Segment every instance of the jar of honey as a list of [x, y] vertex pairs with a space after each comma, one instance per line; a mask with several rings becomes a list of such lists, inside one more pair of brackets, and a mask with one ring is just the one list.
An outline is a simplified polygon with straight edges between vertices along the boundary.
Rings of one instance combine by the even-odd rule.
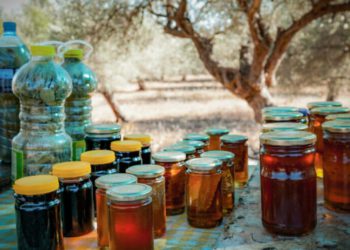
[[14, 191], [16, 219], [17, 245], [17, 249], [53, 249], [62, 250], [64, 249], [62, 228], [61, 223], [61, 202], [59, 192], [58, 193], [59, 185], [58, 179], [56, 176], [46, 175], [37, 175], [23, 178], [16, 180], [13, 187]]
[[150, 186], [143, 184], [131, 184], [129, 185], [125, 185], [114, 187], [108, 190], [107, 191], [109, 218], [109, 233], [110, 237], [109, 242], [109, 248], [112, 250], [135, 250], [139, 249], [146, 250], [154, 250], [153, 221], [152, 198], [151, 199], [152, 189]]
[[268, 113], [263, 113], [263, 119], [264, 123], [287, 122], [306, 123], [306, 121], [303, 114], [299, 112], [270, 112]]
[[221, 169], [222, 175], [222, 188], [221, 186], [222, 192], [222, 200], [223, 214], [227, 214], [233, 211], [234, 207], [234, 203], [235, 195], [234, 197], [235, 187], [234, 182], [235, 178], [234, 163], [233, 163], [235, 155], [233, 153], [226, 151], [214, 150], [212, 151], [208, 151], [203, 153], [200, 157], [207, 158], [213, 158], [221, 161], [222, 163]]
[[113, 141], [121, 140], [121, 137], [120, 132], [121, 128], [120, 125], [116, 124], [93, 124], [95, 125], [90, 125], [86, 127], [85, 128], [85, 134], [86, 134], [85, 138], [86, 150], [93, 150], [104, 149], [109, 150], [110, 146]]
[[316, 136], [312, 133], [301, 131], [285, 131], [281, 132], [273, 132], [265, 133], [260, 136], [260, 140], [261, 190], [262, 222], [265, 228], [270, 232], [283, 235], [302, 235], [308, 233], [313, 230], [316, 225], [316, 175], [314, 167], [315, 147]]
[[191, 146], [195, 148], [195, 157], [199, 158], [200, 156], [204, 151], [205, 144], [201, 141], [189, 140], [184, 140], [179, 142], [178, 142], [174, 145], [186, 145]]
[[158, 165], [153, 165], [147, 164], [145, 165], [138, 165], [130, 167], [125, 171], [128, 173], [136, 176], [138, 180], [138, 183], [146, 184], [152, 187], [153, 216], [154, 223], [154, 234], [155, 238], [159, 238], [165, 235], [166, 231], [166, 218], [165, 195], [165, 181], [164, 176], [165, 168]]
[[235, 182], [235, 186], [240, 187], [238, 186], [243, 186], [247, 183], [248, 179], [248, 147], [247, 140], [248, 142], [248, 137], [242, 135], [230, 134], [221, 137], [222, 144], [221, 149], [226, 151], [231, 152], [235, 155], [234, 160], [234, 168], [231, 168], [231, 173], [234, 177]]
[[142, 145], [141, 152], [142, 163], [145, 164], [151, 164], [151, 141], [152, 139], [150, 135], [144, 134], [129, 134], [124, 136], [124, 140], [133, 140], [141, 142]]
[[66, 162], [54, 164], [51, 173], [59, 178], [61, 193], [62, 210], [61, 211], [63, 226], [63, 235], [66, 237], [74, 237], [81, 236], [93, 231], [94, 212], [93, 201], [93, 187], [90, 178], [91, 168], [89, 162], [76, 161]]
[[141, 151], [142, 145], [139, 141], [129, 140], [126, 140], [122, 141], [115, 141], [111, 143], [111, 148], [115, 153], [117, 160], [119, 164], [119, 172], [121, 173], [125, 173], [126, 169], [131, 166], [136, 165], [142, 164]]
[[309, 129], [309, 131], [315, 134], [317, 138], [316, 147], [316, 153], [315, 164], [317, 177], [323, 178], [323, 161], [322, 156], [324, 151], [323, 150], [323, 134], [322, 125], [326, 120], [326, 116], [333, 114], [349, 113], [350, 109], [345, 107], [322, 107], [318, 108], [315, 108], [311, 109]]
[[308, 126], [306, 124], [293, 122], [277, 122], [275, 123], [266, 123], [262, 125], [262, 133], [270, 132], [275, 131], [306, 131], [308, 130]]
[[196, 151], [196, 148], [192, 146], [188, 145], [180, 144], [174, 144], [172, 145], [167, 147], [162, 150], [167, 151], [175, 151], [182, 152], [186, 154], [186, 160], [192, 159], [196, 157], [195, 155]]
[[324, 194], [326, 207], [337, 211], [350, 213], [350, 160], [350, 120], [335, 120], [323, 123], [322, 127], [324, 132], [323, 136], [324, 140], [323, 164], [324, 174]]
[[342, 103], [334, 101], [319, 101], [315, 102], [311, 102], [307, 103], [307, 107], [310, 111], [311, 110], [315, 108], [326, 107], [341, 107], [342, 105]]
[[215, 227], [221, 224], [223, 216], [222, 209], [222, 201], [221, 192], [222, 184], [221, 161], [211, 158], [196, 158], [185, 162], [188, 169], [186, 173], [186, 195], [187, 217], [189, 224], [194, 227], [201, 228], [210, 228]]
[[95, 184], [97, 188], [96, 193], [97, 222], [97, 235], [98, 245], [101, 249], [109, 246], [109, 230], [108, 223], [109, 225], [108, 215], [107, 198], [106, 191], [111, 188], [122, 185], [134, 184], [137, 183], [137, 179], [135, 176], [127, 174], [118, 173], [118, 174], [105, 175], [100, 177], [96, 179]]
[[154, 160], [156, 165], [159, 165], [165, 168], [165, 172], [164, 175], [165, 179], [166, 201], [166, 215], [175, 215], [183, 213], [185, 208], [185, 172], [186, 170], [184, 160], [185, 162], [186, 156], [184, 153], [176, 151], [164, 151], [156, 153], [152, 156]]
[[185, 141], [200, 141], [204, 143], [204, 147], [203, 150], [206, 151], [208, 150], [209, 142], [209, 136], [204, 134], [203, 134], [189, 133], [191, 134], [186, 134], [183, 139]]
[[206, 134], [209, 135], [209, 145], [208, 150], [220, 150], [221, 148], [221, 142], [220, 137], [229, 133], [229, 131], [228, 129], [220, 128], [210, 128], [206, 130]]
[[326, 120], [328, 121], [335, 120], [350, 120], [350, 113], [343, 113], [339, 114], [335, 114], [326, 116]]

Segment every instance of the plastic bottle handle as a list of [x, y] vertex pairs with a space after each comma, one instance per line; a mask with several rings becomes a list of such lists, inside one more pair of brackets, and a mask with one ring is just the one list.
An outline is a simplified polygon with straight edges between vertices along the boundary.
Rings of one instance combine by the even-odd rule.
[[84, 54], [84, 59], [88, 59], [91, 55], [93, 51], [93, 46], [89, 43], [85, 41], [81, 40], [72, 40], [61, 44], [58, 48], [58, 53], [59, 57], [63, 58], [64, 54], [68, 49], [69, 46], [73, 44], [79, 44], [83, 45], [88, 48], [87, 52], [85, 53]]

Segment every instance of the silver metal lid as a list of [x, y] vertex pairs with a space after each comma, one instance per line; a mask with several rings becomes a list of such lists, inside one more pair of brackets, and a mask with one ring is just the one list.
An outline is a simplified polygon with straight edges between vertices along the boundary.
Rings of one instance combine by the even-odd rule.
[[285, 106], [274, 106], [270, 107], [266, 107], [262, 109], [263, 114], [264, 113], [277, 112], [299, 112], [299, 108], [295, 107]]
[[195, 147], [198, 151], [198, 149], [203, 149], [205, 145], [205, 143], [201, 141], [189, 140], [185, 140], [178, 142], [174, 145], [187, 145]]
[[193, 170], [202, 171], [209, 171], [215, 168], [220, 167], [221, 167], [222, 163], [220, 160], [212, 158], [206, 158], [202, 157], [204, 158], [196, 158], [186, 161], [186, 165], [189, 169]]
[[131, 184], [137, 183], [137, 178], [133, 175], [121, 173], [116, 174], [106, 175], [100, 177], [95, 180], [95, 184], [97, 188], [107, 189], [111, 188], [115, 186]]
[[182, 152], [176, 151], [161, 151], [163, 152], [159, 152], [152, 154], [152, 158], [157, 162], [177, 162], [184, 161], [186, 158], [186, 154]]
[[116, 201], [133, 201], [145, 199], [151, 195], [152, 189], [151, 187], [145, 184], [136, 183], [138, 184], [123, 185], [111, 188], [112, 189], [107, 190], [107, 197], [109, 200]]
[[244, 142], [248, 140], [248, 137], [243, 135], [229, 134], [227, 135], [225, 135], [220, 138], [223, 143], [235, 143]]
[[264, 113], [263, 116], [263, 120], [266, 121], [281, 121], [296, 120], [300, 120], [303, 118], [303, 114], [299, 112], [272, 112], [270, 113]]
[[113, 123], [109, 124], [96, 124], [90, 125], [85, 128], [85, 132], [89, 134], [113, 134], [120, 133], [121, 127], [120, 125]]
[[312, 133], [303, 131], [273, 131], [275, 132], [270, 132], [262, 134], [260, 137], [260, 143], [262, 144], [280, 146], [292, 146], [303, 145], [314, 144], [316, 140], [316, 136]]
[[224, 162], [228, 162], [233, 160], [235, 156], [235, 154], [227, 151], [219, 150], [210, 150], [212, 151], [208, 151], [201, 154], [201, 157], [206, 158], [212, 158], [217, 159]]
[[295, 122], [278, 122], [274, 123], [271, 123], [263, 124], [262, 131], [264, 133], [274, 131], [291, 131], [289, 130], [296, 131], [306, 131], [308, 128], [308, 126], [304, 124]]
[[309, 112], [312, 114], [320, 115], [327, 116], [325, 115], [335, 114], [346, 113], [350, 112], [350, 109], [346, 107], [317, 107], [319, 108], [314, 108]]
[[188, 145], [174, 144], [173, 145], [166, 147], [162, 150], [167, 151], [177, 151], [182, 152], [186, 154], [194, 154], [196, 150], [196, 148], [192, 146]]
[[333, 101], [319, 101], [317, 102], [311, 102], [307, 104], [307, 108], [311, 110], [311, 109], [319, 107], [341, 107], [342, 105], [342, 103]]
[[205, 134], [212, 135], [225, 135], [229, 133], [229, 130], [224, 128], [210, 128], [205, 131], [207, 133]]
[[165, 170], [164, 167], [158, 165], [150, 164], [145, 164], [143, 165], [135, 165], [126, 169], [126, 173], [134, 175], [141, 178], [153, 178], [158, 177], [164, 175]]
[[184, 138], [184, 140], [192, 140], [206, 142], [209, 140], [209, 136], [204, 134], [200, 134], [190, 133], [191, 134], [186, 134]]
[[322, 124], [322, 128], [327, 131], [337, 133], [349, 133], [350, 131], [350, 120], [332, 120], [334, 121], [329, 121], [325, 122]]

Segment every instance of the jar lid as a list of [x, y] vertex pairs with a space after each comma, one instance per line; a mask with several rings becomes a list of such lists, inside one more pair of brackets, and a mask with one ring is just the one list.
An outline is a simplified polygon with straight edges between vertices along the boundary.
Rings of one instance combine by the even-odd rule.
[[350, 112], [350, 109], [346, 107], [316, 107], [318, 108], [313, 108], [310, 112], [312, 113], [310, 114], [322, 115], [324, 116], [332, 114], [346, 113]]
[[143, 144], [150, 144], [151, 142], [151, 136], [146, 134], [129, 134], [124, 136], [124, 140], [133, 140], [141, 142]]
[[295, 107], [285, 106], [274, 106], [270, 107], [266, 107], [262, 109], [263, 114], [264, 113], [277, 112], [299, 112], [299, 108]]
[[326, 116], [326, 120], [350, 120], [350, 113], [343, 113], [339, 114], [334, 114]]
[[21, 178], [15, 181], [13, 188], [16, 194], [25, 195], [41, 195], [49, 193], [58, 190], [59, 186], [58, 178], [56, 176], [48, 175], [38, 175], [34, 176], [30, 176]]
[[64, 58], [76, 58], [81, 60], [83, 57], [83, 50], [81, 49], [69, 49], [71, 50], [67, 50], [64, 54]]
[[307, 108], [311, 110], [311, 109], [319, 107], [341, 107], [342, 105], [342, 103], [333, 101], [320, 101], [318, 102], [313, 102], [307, 103]]
[[244, 142], [248, 140], [248, 137], [243, 135], [229, 134], [227, 135], [225, 135], [221, 137], [221, 141], [225, 143], [235, 143]]
[[212, 151], [207, 151], [201, 154], [200, 156], [203, 158], [212, 158], [217, 159], [224, 162], [232, 161], [234, 159], [235, 155], [236, 154], [227, 151], [219, 150], [210, 150]]
[[150, 196], [152, 191], [151, 187], [145, 184], [144, 184], [136, 183], [138, 184], [123, 185], [115, 187], [113, 187], [107, 191], [107, 198], [113, 201], [134, 201], [144, 199]]
[[176, 145], [188, 145], [194, 147], [195, 147], [195, 149], [199, 150], [204, 148], [205, 144], [205, 143], [201, 141], [189, 140], [182, 140], [184, 141], [180, 141], [175, 144]]
[[281, 121], [296, 120], [300, 120], [303, 118], [303, 114], [299, 112], [272, 112], [270, 113], [264, 113], [263, 116], [263, 120], [265, 121], [269, 120], [270, 121]]
[[91, 173], [91, 168], [90, 163], [82, 161], [72, 161], [68, 162], [65, 162], [54, 164], [52, 168], [52, 175], [54, 175], [58, 177], [59, 178], [73, 178], [85, 176]]
[[194, 154], [196, 150], [196, 148], [192, 146], [188, 145], [174, 144], [172, 145], [167, 147], [162, 150], [167, 151], [177, 151], [182, 152], [186, 154]]
[[116, 158], [114, 152], [110, 150], [89, 150], [91, 151], [87, 151], [81, 154], [81, 160], [84, 161], [88, 162], [93, 165], [105, 164], [114, 162]]
[[177, 162], [184, 161], [186, 158], [186, 154], [182, 152], [176, 151], [161, 151], [163, 152], [158, 152], [152, 155], [152, 157], [155, 161], [160, 162]]
[[113, 174], [101, 176], [99, 177], [95, 180], [95, 184], [97, 188], [107, 189], [111, 188], [115, 186], [131, 184], [137, 183], [137, 178], [133, 175], [122, 173], [116, 173], [118, 174]]
[[204, 134], [189, 133], [191, 134], [187, 134], [184, 136], [184, 140], [187, 140], [192, 141], [190, 140], [200, 141], [207, 142], [209, 140], [209, 136]]
[[260, 143], [263, 144], [279, 146], [289, 146], [306, 145], [315, 143], [316, 139], [316, 136], [312, 133], [303, 131], [272, 131], [274, 132], [269, 132], [265, 133], [260, 136]]
[[142, 165], [135, 165], [130, 167], [126, 169], [126, 173], [134, 175], [141, 178], [151, 178], [158, 177], [164, 175], [165, 170], [164, 167], [158, 165], [150, 164], [146, 164]]
[[206, 130], [205, 129], [206, 134], [211, 135], [225, 135], [229, 133], [229, 130], [224, 128], [210, 128]]
[[269, 123], [263, 124], [262, 131], [264, 133], [274, 131], [288, 131], [292, 130], [297, 131], [306, 131], [308, 128], [309, 127], [305, 124], [294, 122], [278, 122], [274, 123]]
[[202, 157], [204, 158], [196, 158], [186, 161], [186, 165], [189, 169], [193, 170], [202, 171], [209, 171], [222, 165], [222, 161], [212, 158], [206, 158]]
[[335, 120], [331, 121], [328, 121], [323, 123], [322, 126], [323, 129], [330, 132], [341, 133], [349, 133], [350, 131], [350, 120]]
[[142, 147], [142, 146], [141, 142], [133, 140], [126, 140], [122, 141], [113, 141], [111, 144], [111, 148], [113, 151], [120, 152], [131, 152], [140, 151]]
[[120, 133], [121, 127], [121, 126], [115, 123], [110, 123], [112, 124], [96, 124], [90, 125], [85, 128], [85, 132], [89, 134], [109, 134]]

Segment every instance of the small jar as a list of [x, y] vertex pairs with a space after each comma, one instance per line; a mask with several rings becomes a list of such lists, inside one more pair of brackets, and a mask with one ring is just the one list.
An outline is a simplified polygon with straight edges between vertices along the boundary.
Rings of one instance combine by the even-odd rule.
[[191, 146], [195, 148], [195, 152], [194, 156], [197, 158], [201, 157], [200, 156], [204, 151], [205, 143], [201, 141], [197, 141], [193, 140], [194, 141], [188, 140], [185, 140], [178, 142], [174, 145], [184, 145]]
[[171, 151], [164, 151], [153, 154], [152, 158], [154, 159], [156, 165], [159, 165], [165, 168], [165, 172], [164, 177], [165, 177], [166, 203], [166, 215], [175, 215], [183, 213], [185, 208], [185, 173], [186, 169], [184, 165], [184, 162], [186, 158], [185, 154], [181, 152]]
[[120, 129], [121, 129], [120, 125], [116, 124], [93, 124], [95, 125], [90, 125], [85, 128], [85, 132], [86, 134], [85, 138], [86, 148], [87, 151], [92, 150], [104, 149], [109, 150], [112, 142], [115, 141], [121, 140]]
[[260, 136], [260, 140], [261, 190], [262, 222], [265, 228], [270, 232], [283, 235], [302, 235], [311, 232], [316, 225], [316, 175], [314, 167], [315, 150], [314, 146], [316, 139], [315, 135], [309, 132], [289, 131], [273, 132], [265, 133]]
[[309, 131], [315, 134], [317, 138], [316, 145], [316, 153], [315, 164], [317, 177], [322, 178], [323, 178], [323, 161], [322, 156], [324, 151], [323, 150], [323, 134], [322, 125], [326, 120], [326, 116], [333, 114], [349, 113], [350, 109], [345, 107], [322, 107], [318, 108], [315, 108], [311, 109]]
[[323, 123], [324, 153], [323, 152], [324, 182], [324, 188], [325, 206], [330, 209], [342, 212], [350, 212], [350, 160], [350, 120], [335, 120]]
[[203, 149], [204, 151], [208, 151], [209, 143], [209, 136], [204, 134], [203, 134], [189, 133], [191, 134], [186, 134], [183, 139], [185, 141], [200, 141], [204, 143], [204, 147]]
[[109, 248], [112, 250], [131, 250], [135, 249], [150, 250], [154, 250], [153, 221], [152, 198], [151, 199], [152, 189], [150, 186], [143, 184], [132, 184], [128, 185], [123, 185], [112, 188], [107, 191], [109, 222], [109, 233], [110, 237], [109, 242]]
[[229, 131], [228, 129], [218, 128], [210, 128], [206, 130], [206, 134], [209, 135], [210, 139], [209, 140], [209, 145], [208, 150], [220, 150], [221, 148], [221, 141], [220, 137], [229, 133]]
[[334, 101], [320, 101], [316, 102], [313, 102], [307, 103], [307, 107], [310, 111], [311, 110], [315, 108], [324, 107], [341, 107], [342, 105], [342, 103]]
[[248, 147], [247, 140], [248, 142], [248, 137], [242, 135], [238, 135], [230, 134], [231, 135], [226, 135], [221, 138], [222, 144], [221, 149], [232, 153], [235, 155], [234, 160], [234, 168], [231, 168], [231, 171], [234, 172], [234, 178], [236, 187], [243, 186], [247, 183], [248, 179]]
[[[90, 163], [91, 167], [91, 179], [93, 186], [93, 194], [97, 193], [96, 192], [96, 188], [95, 181], [98, 177], [117, 173], [118, 169], [118, 163], [115, 156], [114, 152], [110, 150], [90, 150], [92, 151], [87, 151], [81, 154], [81, 161], [87, 162]], [[93, 195], [94, 206], [95, 216], [96, 214], [96, 199], [95, 195]]]
[[269, 113], [263, 113], [263, 119], [264, 123], [287, 122], [305, 123], [307, 123], [302, 113], [298, 112], [271, 112]]
[[234, 182], [235, 178], [234, 163], [235, 154], [227, 151], [219, 150], [214, 150], [212, 151], [208, 151], [202, 154], [201, 157], [206, 158], [211, 158], [219, 160], [222, 162], [221, 170], [222, 174], [222, 183], [221, 181], [222, 189], [222, 203], [223, 213], [226, 214], [230, 213], [234, 210], [235, 188]]
[[154, 234], [155, 238], [159, 238], [165, 235], [166, 231], [166, 218], [165, 195], [165, 180], [164, 176], [165, 168], [158, 165], [153, 165], [148, 164], [144, 165], [140, 165], [132, 166], [125, 171], [130, 174], [135, 175], [137, 178], [138, 183], [146, 184], [152, 187], [153, 216], [154, 223]]
[[210, 228], [215, 227], [221, 224], [223, 216], [222, 210], [221, 185], [222, 180], [221, 165], [221, 161], [210, 158], [197, 158], [187, 161], [186, 164], [188, 169], [186, 173], [186, 195], [187, 217], [189, 224], [194, 227], [201, 228]]
[[93, 187], [90, 178], [91, 168], [88, 162], [75, 161], [73, 162], [64, 162], [53, 165], [52, 174], [59, 178], [62, 206], [61, 213], [63, 225], [63, 233], [64, 237], [75, 237], [84, 235], [94, 230], [93, 222], [94, 220], [93, 195]]
[[50, 249], [60, 250], [64, 249], [63, 237], [60, 214], [61, 204], [60, 198], [58, 190], [59, 186], [58, 178], [56, 176], [46, 175], [38, 175], [26, 177], [16, 180], [13, 187], [14, 191], [16, 219], [17, 245], [17, 249], [35, 249], [52, 250]]
[[306, 131], [308, 130], [308, 126], [305, 124], [293, 122], [277, 122], [275, 123], [266, 123], [262, 125], [262, 133], [270, 132], [275, 131]]
[[112, 142], [111, 147], [111, 148], [115, 153], [119, 166], [119, 172], [121, 173], [125, 173], [126, 169], [131, 166], [136, 165], [142, 164], [141, 152], [142, 144], [138, 141], [129, 140], [126, 140], [122, 141], [116, 141]]
[[326, 116], [326, 121], [337, 120], [350, 120], [350, 113], [343, 113], [341, 114], [335, 114]]
[[118, 186], [123, 185], [133, 184], [137, 183], [137, 179], [134, 175], [125, 174], [117, 173], [119, 174], [114, 174], [102, 176], [96, 179], [95, 184], [97, 188], [95, 195], [96, 195], [97, 229], [97, 234], [98, 246], [101, 248], [105, 248], [109, 246], [109, 229], [108, 222], [109, 224], [108, 216], [107, 197], [106, 193], [108, 189]]
[[150, 135], [144, 134], [129, 134], [124, 136], [124, 140], [133, 140], [138, 141], [142, 144], [141, 153], [142, 163], [145, 164], [151, 164], [151, 143], [152, 139]]
[[170, 146], [163, 149], [165, 151], [176, 151], [181, 152], [186, 154], [186, 160], [192, 159], [196, 157], [195, 155], [196, 151], [195, 147], [188, 145], [178, 144], [174, 144]]

